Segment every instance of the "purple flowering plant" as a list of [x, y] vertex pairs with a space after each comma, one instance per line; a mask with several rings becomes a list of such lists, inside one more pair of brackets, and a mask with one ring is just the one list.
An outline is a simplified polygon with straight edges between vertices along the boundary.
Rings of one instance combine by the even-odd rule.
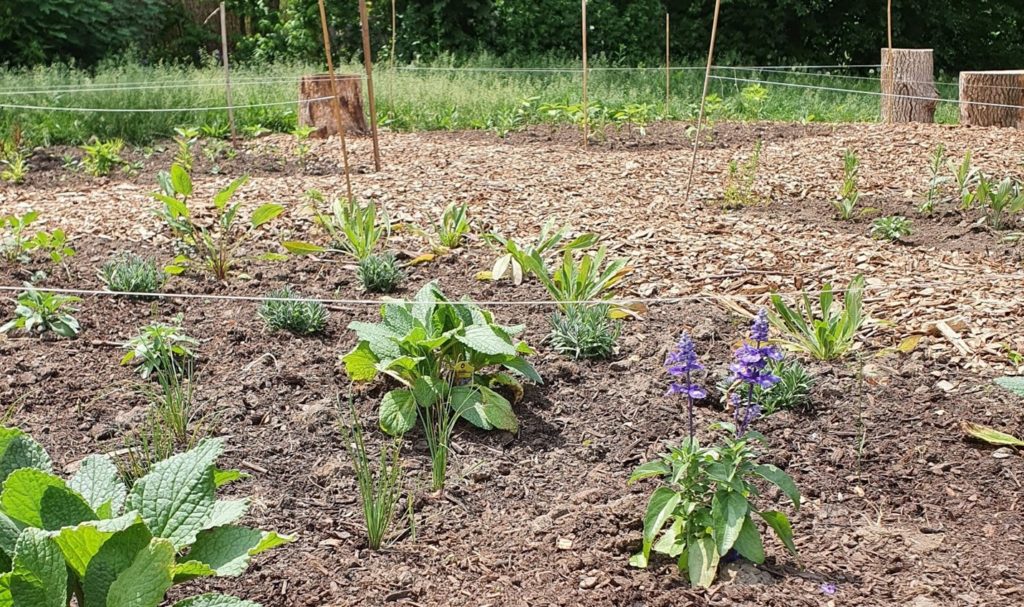
[[708, 588], [714, 581], [720, 563], [734, 553], [755, 563], [764, 562], [765, 553], [758, 524], [753, 521], [755, 515], [769, 527], [790, 552], [796, 552], [791, 526], [787, 515], [777, 510], [762, 510], [754, 505], [761, 493], [755, 479], [777, 486], [798, 510], [802, 499], [795, 483], [785, 472], [772, 465], [758, 463], [759, 454], [754, 447], [764, 436], [749, 429], [759, 410], [753, 387], [773, 386], [778, 380], [770, 371], [769, 362], [781, 359], [781, 353], [768, 343], [768, 320], [762, 311], [755, 319], [749, 340], [736, 350], [730, 370], [738, 388], [734, 393], [735, 423], [719, 423], [712, 427], [731, 431], [717, 443], [702, 448], [693, 431], [693, 402], [706, 396], [706, 390], [695, 381], [704, 368], [697, 356], [692, 340], [684, 333], [666, 359], [665, 367], [672, 379], [667, 394], [686, 397], [690, 435], [680, 445], [635, 469], [628, 483], [650, 478], [660, 478], [663, 482], [651, 495], [643, 521], [642, 549], [630, 559], [630, 565], [642, 568], [647, 567], [652, 551], [675, 558], [681, 571], [686, 571], [691, 585]]

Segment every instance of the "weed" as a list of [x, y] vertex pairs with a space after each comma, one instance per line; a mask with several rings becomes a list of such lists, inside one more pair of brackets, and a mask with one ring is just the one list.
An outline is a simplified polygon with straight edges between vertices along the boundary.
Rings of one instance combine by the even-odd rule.
[[84, 154], [80, 165], [91, 175], [98, 177], [107, 175], [123, 163], [120, 154], [124, 147], [124, 143], [122, 139], [103, 140], [93, 137], [88, 143], [82, 146]]
[[363, 428], [354, 409], [350, 404], [352, 422], [346, 429], [346, 445], [353, 462], [364, 518], [369, 549], [377, 550], [380, 548], [394, 519], [396, 505], [401, 494], [401, 439], [395, 439], [381, 449], [376, 475], [374, 473], [364, 440]]
[[878, 218], [874, 220], [870, 233], [872, 237], [879, 240], [898, 241], [910, 235], [911, 233], [911, 221], [905, 217], [899, 216], [888, 216]]
[[137, 335], [128, 340], [124, 346], [128, 351], [119, 362], [123, 365], [133, 363], [137, 365], [136, 369], [143, 379], [148, 379], [152, 374], [164, 372], [177, 375], [189, 365], [194, 357], [193, 348], [199, 345], [198, 340], [186, 334], [180, 326], [160, 323], [153, 323], [142, 328]]

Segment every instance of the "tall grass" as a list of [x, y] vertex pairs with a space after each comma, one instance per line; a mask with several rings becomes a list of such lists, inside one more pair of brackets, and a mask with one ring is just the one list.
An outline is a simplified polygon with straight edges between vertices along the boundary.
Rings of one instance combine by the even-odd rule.
[[[226, 124], [226, 111], [191, 111], [185, 108], [220, 107], [226, 104], [222, 70], [214, 64], [199, 68], [119, 62], [107, 64], [89, 72], [64, 66], [0, 71], [0, 104], [113, 109], [135, 108], [142, 109], [184, 108], [176, 112], [90, 113], [0, 108], [0, 134], [18, 124], [32, 144], [80, 144], [92, 136], [121, 138], [137, 144], [172, 135], [174, 127]], [[395, 130], [443, 130], [517, 127], [529, 124], [565, 121], [566, 116], [539, 111], [543, 104], [578, 104], [582, 79], [577, 66], [563, 61], [543, 60], [531, 64], [545, 68], [564, 68], [578, 71], [479, 71], [452, 68], [446, 64], [391, 69], [385, 64], [378, 66], [375, 80], [381, 126]], [[867, 122], [879, 120], [879, 96], [784, 86], [770, 82], [878, 92], [877, 72], [838, 70], [836, 74], [720, 69], [719, 76], [770, 81], [762, 84], [723, 80], [711, 81], [711, 119], [823, 122]], [[700, 69], [672, 71], [672, 97], [666, 113], [664, 75], [662, 69], [606, 70], [599, 61], [589, 80], [589, 98], [611, 109], [637, 103], [647, 106], [652, 117], [687, 120], [696, 115], [703, 73]], [[241, 127], [258, 125], [276, 131], [289, 131], [295, 126], [300, 75], [321, 71], [317, 66], [295, 64], [232, 67], [234, 102], [240, 106], [281, 102], [271, 107], [237, 109], [236, 117]], [[937, 115], [938, 122], [956, 122], [956, 104], [941, 103]], [[494, 68], [498, 60], [484, 55], [468, 65], [480, 68]], [[956, 87], [940, 82], [939, 89], [947, 99], [956, 95]], [[340, 73], [360, 73], [361, 65], [339, 65]]]

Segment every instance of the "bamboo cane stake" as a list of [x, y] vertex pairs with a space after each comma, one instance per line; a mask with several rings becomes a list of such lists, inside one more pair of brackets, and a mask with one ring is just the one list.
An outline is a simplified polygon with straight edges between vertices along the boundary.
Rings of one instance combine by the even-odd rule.
[[588, 146], [589, 136], [588, 83], [588, 64], [587, 41], [587, 0], [581, 0], [582, 8], [582, 101], [583, 123], [583, 145], [585, 150]]
[[364, 63], [367, 80], [367, 91], [369, 107], [373, 152], [375, 171], [380, 171], [381, 167], [377, 123], [376, 103], [373, 82], [372, 54], [370, 45], [368, 13], [366, 0], [359, 0], [359, 9], [361, 22]]
[[[882, 79], [886, 83], [883, 90], [893, 91], [893, 77], [894, 79], [892, 60], [893, 62], [893, 45], [892, 22], [892, 0], [887, 0], [887, 51], [885, 61], [882, 67]], [[881, 102], [884, 109], [894, 103], [894, 99], [890, 97], [882, 97]], [[892, 111], [883, 111], [882, 114], [891, 117]]]
[[715, 4], [709, 49], [698, 117], [695, 132], [694, 142], [689, 175], [686, 191], [684, 198], [684, 205], [688, 203], [691, 193], [701, 132], [701, 128], [703, 121], [713, 59], [721, 4], [721, 0], [716, 0]]
[[332, 108], [341, 143], [344, 173], [346, 184], [347, 197], [350, 202], [354, 200], [352, 190], [346, 138], [346, 130], [341, 118], [341, 110], [340, 101], [334, 69], [324, 0], [318, 0], [322, 29], [322, 33], [325, 53], [331, 85], [333, 99]]
[[669, 114], [670, 96], [670, 17], [669, 13], [666, 13], [665, 18], [665, 86], [666, 90], [665, 99], [665, 108], [664, 113], [667, 119]]
[[237, 135], [234, 113], [230, 74], [228, 48], [228, 43], [225, 2], [221, 2], [219, 6], [223, 65], [225, 80], [225, 87], [228, 116], [232, 141], [236, 141]]

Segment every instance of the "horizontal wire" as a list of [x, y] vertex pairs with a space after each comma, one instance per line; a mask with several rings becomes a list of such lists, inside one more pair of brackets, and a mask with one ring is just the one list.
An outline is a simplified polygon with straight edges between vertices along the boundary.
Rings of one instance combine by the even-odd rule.
[[[31, 95], [109, 92], [131, 92], [145, 90], [157, 90], [213, 87], [222, 88], [226, 86], [223, 80], [219, 82], [210, 81], [183, 83], [172, 83], [132, 86], [112, 84], [108, 86], [82, 87], [75, 88], [69, 87], [62, 87], [31, 89], [16, 89], [0, 90], [0, 96]], [[274, 79], [231, 80], [231, 86], [246, 86], [268, 84], [286, 84], [292, 82], [298, 83], [298, 78], [272, 78]]]
[[[807, 72], [791, 71], [784, 69], [763, 69], [757, 71], [763, 71], [785, 75], [810, 76], [822, 78], [849, 79], [879, 82], [883, 80], [883, 76], [859, 76], [839, 74], [823, 74], [812, 72]], [[902, 79], [892, 81], [896, 84], [932, 84], [938, 86], [959, 87], [959, 83], [949, 82], [944, 82], [932, 80], [906, 80]], [[1002, 85], [972, 84], [971, 88], [980, 88], [1010, 90], [1024, 90], [1024, 85]], [[719, 68], [722, 69], [734, 69], [732, 68]]]
[[0, 108], [9, 109], [67, 112], [125, 113], [152, 113], [185, 112], [224, 111], [231, 109], [246, 109], [301, 104], [333, 99], [332, 95], [308, 99], [240, 105], [209, 107], [172, 108], [83, 108], [60, 106], [36, 106], [32, 105], [0, 103]]

